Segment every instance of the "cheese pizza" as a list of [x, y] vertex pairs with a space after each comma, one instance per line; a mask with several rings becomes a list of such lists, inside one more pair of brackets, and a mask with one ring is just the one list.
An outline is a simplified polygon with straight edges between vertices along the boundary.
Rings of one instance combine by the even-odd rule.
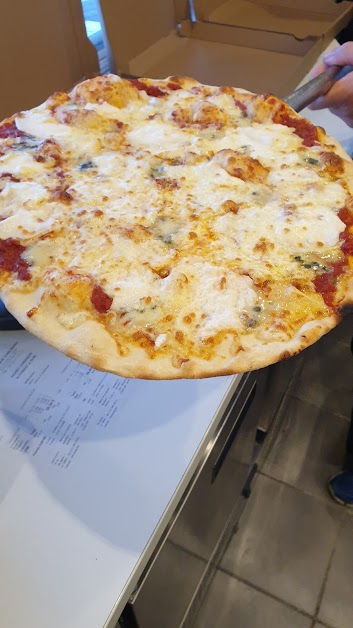
[[353, 209], [351, 161], [336, 142], [273, 95], [257, 95], [231, 87], [210, 87], [188, 78], [172, 77], [164, 80], [124, 79], [107, 74], [81, 83], [69, 93], [56, 93], [40, 106], [10, 117], [0, 124], [0, 298], [25, 328], [64, 353], [93, 367], [128, 377], [164, 379], [214, 376], [258, 369], [297, 353], [338, 324], [343, 308], [352, 302]]

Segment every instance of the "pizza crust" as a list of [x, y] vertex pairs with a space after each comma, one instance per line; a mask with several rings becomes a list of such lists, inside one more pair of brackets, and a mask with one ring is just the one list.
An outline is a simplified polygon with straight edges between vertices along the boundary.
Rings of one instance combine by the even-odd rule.
[[[119, 355], [116, 344], [103, 325], [93, 320], [88, 320], [70, 331], [59, 323], [60, 312], [51, 307], [42, 307], [34, 317], [28, 318], [25, 313], [37, 305], [38, 301], [36, 295], [7, 291], [4, 297], [5, 306], [26, 329], [54, 348], [64, 353], [69, 357], [98, 370], [111, 372], [124, 377], [146, 379], [204, 378], [229, 375], [256, 370], [295, 355], [318, 340], [322, 336], [335, 327], [340, 320], [338, 316], [332, 315], [321, 320], [308, 322], [301, 327], [292, 339], [286, 342], [275, 341], [265, 345], [250, 337], [251, 350], [240, 351], [235, 357], [217, 356], [210, 362], [200, 359], [192, 358], [178, 367], [174, 367], [168, 357], [147, 360], [143, 349], [132, 349], [126, 357]], [[229, 347], [230, 342], [226, 340], [223, 346], [225, 354], [230, 353]]]

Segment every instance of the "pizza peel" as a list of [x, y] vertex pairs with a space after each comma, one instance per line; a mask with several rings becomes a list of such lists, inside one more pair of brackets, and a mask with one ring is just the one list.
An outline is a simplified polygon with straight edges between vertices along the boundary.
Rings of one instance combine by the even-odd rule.
[[353, 71], [353, 66], [349, 65], [345, 66], [339, 66], [335, 65], [329, 67], [320, 74], [297, 89], [288, 96], [282, 99], [297, 112], [302, 111], [307, 106], [316, 100], [320, 96], [325, 95], [336, 82], [343, 78], [348, 74]]
[[[297, 89], [288, 96], [282, 99], [298, 113], [319, 97], [327, 93], [334, 83], [341, 79], [348, 74], [353, 71], [353, 66], [330, 66], [320, 74]], [[6, 330], [21, 329], [21, 326], [6, 309], [0, 299], [0, 330]]]

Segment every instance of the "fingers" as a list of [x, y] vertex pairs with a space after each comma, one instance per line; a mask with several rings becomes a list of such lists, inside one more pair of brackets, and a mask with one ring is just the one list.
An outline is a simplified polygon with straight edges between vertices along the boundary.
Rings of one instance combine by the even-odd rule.
[[325, 108], [338, 110], [341, 107], [353, 110], [353, 73], [346, 76], [333, 85], [333, 86], [325, 95], [320, 97], [312, 103], [309, 107], [312, 110], [317, 110]]
[[309, 75], [308, 80], [310, 80], [314, 78], [318, 75], [322, 73], [327, 67], [324, 63], [320, 62], [322, 63], [317, 64], [311, 71]]
[[350, 41], [345, 43], [338, 48], [324, 56], [323, 58], [325, 65], [353, 65], [353, 42]]
[[308, 106], [309, 109], [314, 111], [316, 110], [320, 110], [328, 107], [327, 106], [324, 95], [318, 98], [310, 104]]
[[[309, 109], [314, 110], [328, 109], [334, 114], [341, 118], [348, 126], [353, 127], [353, 72], [335, 83], [331, 89], [325, 95], [320, 97], [309, 105]], [[326, 67], [334, 65], [342, 66], [347, 65], [353, 65], [353, 41], [349, 41], [324, 56], [321, 62], [313, 70], [310, 77], [313, 78], [322, 72]]]
[[328, 66], [337, 65], [353, 65], [353, 41], [347, 42], [341, 46], [323, 56], [322, 60], [312, 69], [309, 76], [309, 80], [314, 78], [325, 70]]

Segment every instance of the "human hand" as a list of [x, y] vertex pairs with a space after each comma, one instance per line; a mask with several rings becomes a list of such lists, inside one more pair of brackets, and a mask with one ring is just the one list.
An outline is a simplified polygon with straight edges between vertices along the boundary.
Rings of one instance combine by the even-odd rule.
[[[327, 108], [334, 114], [341, 118], [348, 126], [353, 127], [353, 71], [343, 78], [336, 82], [330, 90], [324, 95], [315, 100], [309, 107], [312, 110], [317, 110]], [[330, 66], [335, 65], [343, 66], [346, 65], [353, 65], [353, 41], [347, 42], [338, 48], [323, 57], [323, 62], [316, 67], [312, 74], [312, 78], [320, 73]]]

